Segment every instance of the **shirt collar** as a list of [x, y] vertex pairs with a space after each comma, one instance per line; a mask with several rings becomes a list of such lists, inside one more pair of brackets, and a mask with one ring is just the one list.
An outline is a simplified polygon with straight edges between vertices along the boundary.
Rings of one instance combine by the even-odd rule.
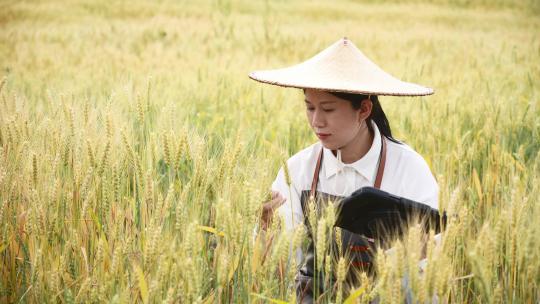
[[341, 163], [334, 155], [331, 150], [323, 147], [324, 152], [323, 160], [326, 178], [329, 178], [338, 172], [340, 168], [349, 167], [354, 169], [368, 180], [374, 183], [375, 176], [375, 172], [377, 168], [381, 146], [381, 137], [377, 125], [373, 122], [371, 122], [374, 132], [374, 138], [370, 149], [365, 155], [354, 163], [348, 164]]

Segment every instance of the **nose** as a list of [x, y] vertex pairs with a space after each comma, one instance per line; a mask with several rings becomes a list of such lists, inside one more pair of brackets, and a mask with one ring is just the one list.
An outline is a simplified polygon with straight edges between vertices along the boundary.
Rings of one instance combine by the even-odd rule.
[[313, 113], [312, 120], [312, 126], [316, 128], [321, 128], [325, 127], [326, 123], [325, 118], [324, 120], [324, 115], [320, 109], [315, 109]]

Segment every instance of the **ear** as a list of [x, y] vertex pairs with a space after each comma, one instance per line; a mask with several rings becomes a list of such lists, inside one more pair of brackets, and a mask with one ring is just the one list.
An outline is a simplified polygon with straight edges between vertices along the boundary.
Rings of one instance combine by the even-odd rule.
[[371, 100], [366, 98], [367, 99], [362, 100], [361, 103], [360, 107], [357, 111], [357, 117], [359, 122], [366, 120], [370, 115], [372, 110], [373, 104]]

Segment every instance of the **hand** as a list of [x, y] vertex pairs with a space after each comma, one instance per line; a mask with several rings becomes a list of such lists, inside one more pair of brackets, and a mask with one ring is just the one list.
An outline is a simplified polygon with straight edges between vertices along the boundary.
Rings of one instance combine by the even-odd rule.
[[261, 217], [261, 226], [263, 230], [266, 230], [272, 221], [274, 211], [282, 205], [286, 200], [280, 193], [276, 191], [272, 191], [271, 194], [271, 199], [263, 204], [263, 207]]

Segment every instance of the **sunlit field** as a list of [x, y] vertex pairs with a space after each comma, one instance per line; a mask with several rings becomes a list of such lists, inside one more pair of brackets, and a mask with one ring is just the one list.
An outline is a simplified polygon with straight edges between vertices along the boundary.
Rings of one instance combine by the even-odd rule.
[[[451, 216], [439, 246], [431, 238], [427, 246], [428, 265], [424, 272], [418, 272], [421, 230], [414, 226], [402, 240], [395, 243], [393, 254], [378, 253], [375, 276], [359, 273], [360, 284], [352, 286], [344, 278], [345, 260], [333, 260], [324, 249], [333, 226], [331, 211], [312, 224], [316, 234], [318, 267], [336, 280], [326, 282], [326, 292], [318, 297], [320, 303], [367, 303], [377, 298], [382, 303], [402, 303], [407, 295], [422, 303], [436, 299], [441, 303], [538, 303], [540, 296], [540, 4], [536, 1], [436, 1], [432, 3], [317, 1], [0, 1], [0, 129], [0, 303], [282, 303], [295, 301], [294, 277], [298, 266], [289, 256], [289, 246], [307, 246], [305, 229], [286, 233], [277, 219], [264, 239], [252, 235], [275, 175], [289, 157], [317, 140], [306, 121], [302, 91], [255, 83], [246, 76], [251, 70], [284, 67], [303, 61], [345, 36], [383, 69], [401, 79], [435, 88], [435, 95], [424, 97], [380, 97], [395, 137], [407, 143], [426, 159], [440, 186], [440, 208]], [[404, 275], [409, 277], [410, 293], [401, 286]]]

